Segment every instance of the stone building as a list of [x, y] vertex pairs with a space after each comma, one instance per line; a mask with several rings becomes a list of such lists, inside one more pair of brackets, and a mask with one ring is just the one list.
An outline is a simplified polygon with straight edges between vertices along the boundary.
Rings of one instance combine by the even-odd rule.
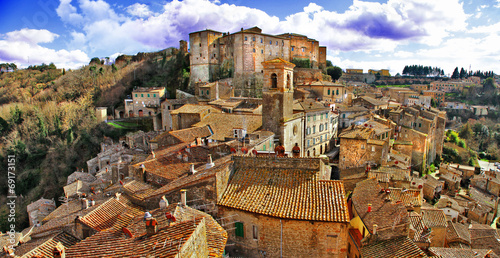
[[345, 86], [341, 84], [333, 83], [334, 82], [319, 80], [321, 81], [316, 81], [305, 83], [299, 83], [295, 86], [300, 89], [304, 89], [314, 93], [317, 98], [330, 103], [342, 103], [346, 98], [347, 90]]
[[424, 90], [423, 93], [424, 96], [428, 96], [435, 101], [438, 106], [444, 104], [445, 100], [445, 92], [433, 90]]
[[178, 130], [188, 128], [194, 124], [199, 122], [207, 116], [212, 113], [222, 113], [222, 111], [212, 106], [208, 105], [204, 105], [186, 104], [181, 107], [170, 112], [172, 119], [172, 130]]
[[295, 113], [303, 112], [306, 118], [304, 120], [304, 126], [302, 130], [305, 134], [303, 145], [304, 147], [301, 155], [309, 157], [312, 156], [317, 156], [328, 151], [330, 146], [329, 145], [331, 137], [334, 136], [330, 129], [332, 124], [330, 124], [334, 114], [330, 112], [330, 109], [321, 103], [311, 99], [296, 100], [293, 107]]
[[303, 127], [304, 123], [304, 112], [293, 113], [293, 94], [294, 90], [293, 81], [293, 68], [295, 65], [280, 58], [277, 58], [263, 63], [264, 71], [263, 99], [262, 116], [262, 129], [273, 132], [285, 148], [285, 150], [290, 151], [296, 143], [303, 151], [304, 135]]
[[[339, 105], [337, 108], [339, 115], [339, 129], [341, 129], [349, 127], [354, 123], [359, 122], [363, 122], [367, 120], [370, 112], [369, 109], [359, 105], [355, 106]], [[358, 119], [361, 118], [363, 119]]]
[[135, 87], [132, 92], [132, 100], [128, 99], [125, 99], [125, 117], [133, 117], [154, 116], [160, 113], [160, 104], [165, 96], [165, 87], [154, 87], [150, 88], [140, 87]]
[[56, 207], [55, 202], [54, 200], [46, 199], [42, 197], [42, 198], [38, 200], [27, 205], [27, 209], [29, 220], [30, 226], [33, 226], [38, 224], [42, 222], [43, 219], [53, 211]]
[[228, 249], [230, 256], [240, 256], [257, 257], [261, 255], [268, 257], [345, 257], [347, 253], [347, 236], [348, 215], [343, 184], [341, 181], [323, 180], [329, 178], [322, 160], [318, 159], [292, 158], [254, 158], [238, 157], [235, 161], [234, 170], [231, 174], [226, 190], [218, 201], [218, 216], [223, 218], [224, 224], [233, 229], [229, 233], [229, 243], [235, 245]]
[[262, 73], [264, 68], [262, 63], [275, 58], [281, 58], [287, 61], [291, 61], [295, 58], [302, 59], [308, 59], [312, 68], [317, 68], [326, 65], [326, 47], [320, 47], [318, 41], [306, 37], [308, 36], [288, 33], [289, 34], [274, 35], [264, 34], [261, 29], [257, 27], [252, 28], [233, 33], [224, 33], [212, 30], [206, 30], [189, 33], [191, 76], [191, 82], [205, 82], [217, 80], [221, 78], [246, 75], [256, 73]]
[[196, 98], [194, 97], [190, 97], [192, 98], [176, 99], [165, 99], [165, 100], [161, 102], [161, 110], [162, 130], [165, 131], [169, 131], [173, 130], [173, 124], [171, 111], [172, 111], [181, 107], [186, 104], [197, 104], [198, 102]]
[[341, 142], [340, 146], [339, 161], [339, 170], [347, 169], [351, 168], [364, 167], [369, 164], [383, 164], [389, 151], [389, 137], [382, 140], [375, 138], [375, 129], [370, 127], [360, 126], [356, 127], [352, 126], [350, 130], [344, 130], [339, 136]]

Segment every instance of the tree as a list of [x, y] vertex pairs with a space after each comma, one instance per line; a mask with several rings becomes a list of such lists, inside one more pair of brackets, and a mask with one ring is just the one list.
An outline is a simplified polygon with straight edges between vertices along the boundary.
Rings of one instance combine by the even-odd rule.
[[327, 68], [327, 74], [331, 76], [332, 80], [335, 81], [339, 79], [342, 75], [342, 70], [341, 68], [337, 66], [335, 66]]
[[495, 91], [494, 90], [496, 89], [494, 79], [491, 77], [487, 78], [483, 83], [483, 92]]
[[453, 72], [452, 76], [450, 77], [453, 79], [458, 79], [460, 75], [459, 72], [458, 68], [457, 66]]
[[437, 108], [437, 104], [435, 100], [432, 98], [431, 99], [431, 107], [436, 108]]
[[94, 57], [90, 60], [89, 65], [92, 64], [101, 64], [101, 60], [97, 57]]
[[461, 129], [459, 133], [459, 136], [460, 138], [468, 140], [469, 139], [473, 136], [474, 132], [473, 132], [469, 123], [466, 123]]
[[462, 79], [466, 77], [467, 77], [467, 73], [463, 67], [462, 67], [459, 74], [460, 79]]

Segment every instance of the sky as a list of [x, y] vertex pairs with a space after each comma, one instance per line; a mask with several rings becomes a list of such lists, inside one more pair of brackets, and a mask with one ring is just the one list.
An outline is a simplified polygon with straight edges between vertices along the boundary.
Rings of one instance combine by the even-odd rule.
[[14, 1], [0, 0], [0, 63], [14, 63], [21, 68], [30, 65], [53, 62], [57, 67], [77, 68], [88, 63], [92, 57], [116, 57], [121, 54], [133, 54], [164, 49], [170, 47], [178, 47], [179, 40], [187, 40], [190, 32], [207, 29], [225, 32], [236, 32], [243, 28], [258, 26], [267, 34], [298, 33], [317, 40], [328, 49], [328, 60], [342, 68], [387, 69], [394, 75], [402, 72], [404, 66], [415, 64], [443, 68], [446, 74], [451, 74], [455, 67], [500, 73], [500, 0], [357, 0], [351, 1], [335, 0], [299, 1], [239, 0], [199, 0], [171, 1], [123, 0], [22, 0]]

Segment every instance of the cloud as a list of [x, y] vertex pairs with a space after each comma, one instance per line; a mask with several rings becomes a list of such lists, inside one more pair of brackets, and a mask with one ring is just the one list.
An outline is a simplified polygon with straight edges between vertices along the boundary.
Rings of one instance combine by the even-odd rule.
[[58, 37], [58, 35], [50, 32], [50, 31], [43, 29], [42, 30], [28, 29], [25, 28], [20, 30], [6, 33], [5, 38], [8, 41], [22, 42], [30, 44], [44, 43], [48, 43], [53, 41], [54, 39]]
[[44, 63], [48, 64], [52, 62], [58, 67], [75, 68], [79, 67], [84, 64], [88, 63], [90, 59], [88, 58], [87, 54], [80, 50], [75, 50], [69, 51], [64, 49], [60, 50], [56, 50], [40, 46], [39, 43], [49, 43], [59, 36], [46, 30], [21, 29], [21, 30], [9, 32], [0, 38], [0, 63], [6, 62], [19, 64], [18, 66], [22, 67], [29, 63], [32, 64], [39, 64]]
[[134, 52], [155, 50], [177, 45], [180, 39], [187, 40], [190, 32], [207, 29], [234, 32], [243, 27], [260, 26], [265, 33], [276, 34], [290, 32], [300, 33], [319, 40], [321, 45], [327, 45], [330, 50], [355, 51], [391, 51], [400, 45], [410, 42], [417, 42], [428, 45], [438, 45], [451, 32], [465, 30], [467, 17], [459, 0], [390, 0], [386, 3], [374, 3], [355, 0], [350, 8], [342, 13], [327, 10], [313, 2], [304, 7], [302, 12], [289, 15], [283, 20], [257, 9], [231, 4], [221, 4], [217, 1], [199, 0], [172, 1], [165, 4], [161, 13], [152, 13], [147, 5], [137, 3], [126, 8], [126, 14], [117, 14], [110, 5], [103, 1], [79, 0], [77, 9], [69, 0], [61, 0], [57, 12], [63, 21], [76, 27], [85, 37], [92, 55], [104, 55], [115, 52], [136, 53]]
[[142, 4], [136, 3], [132, 5], [127, 7], [126, 10], [130, 15], [145, 18], [143, 17], [148, 17], [153, 15], [153, 12], [149, 10], [149, 8], [146, 4]]

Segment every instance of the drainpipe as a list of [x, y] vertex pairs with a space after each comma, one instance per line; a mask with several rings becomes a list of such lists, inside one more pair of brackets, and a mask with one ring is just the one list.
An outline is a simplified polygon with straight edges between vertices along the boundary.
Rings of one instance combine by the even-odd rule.
[[283, 252], [282, 254], [283, 248], [283, 226], [281, 218], [280, 221], [281, 228], [280, 241], [280, 258], [284, 257], [283, 256]]

